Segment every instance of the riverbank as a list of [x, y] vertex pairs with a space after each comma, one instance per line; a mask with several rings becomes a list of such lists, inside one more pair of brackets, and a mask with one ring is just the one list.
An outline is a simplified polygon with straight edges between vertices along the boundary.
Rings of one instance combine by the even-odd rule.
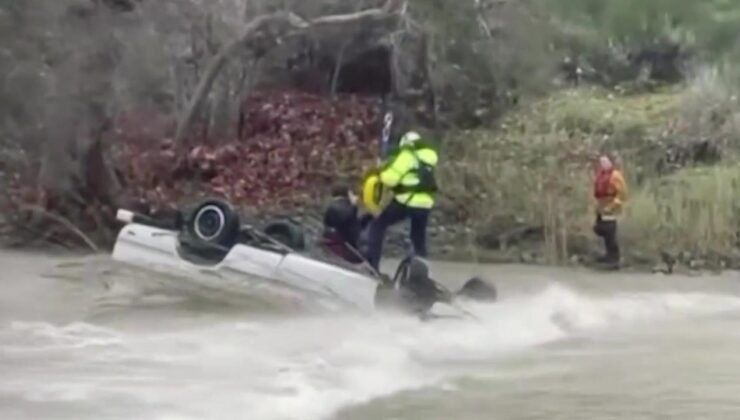
[[[492, 126], [471, 130], [446, 131], [429, 138], [441, 151], [438, 178], [441, 189], [429, 228], [430, 250], [434, 258], [459, 261], [563, 265], [584, 264], [603, 248], [592, 232], [593, 210], [590, 195], [590, 169], [596, 154], [605, 150], [618, 153], [628, 183], [629, 199], [619, 232], [625, 266], [648, 270], [664, 265], [691, 270], [740, 269], [740, 226], [735, 211], [740, 208], [740, 169], [733, 135], [737, 98], [718, 88], [719, 80], [701, 80], [635, 93], [592, 87], [561, 89], [546, 97], [521, 104]], [[121, 206], [155, 216], [210, 196], [225, 197], [251, 219], [264, 222], [279, 217], [293, 217], [310, 231], [320, 229], [321, 212], [334, 181], [355, 179], [375, 162], [377, 103], [347, 94], [334, 99], [282, 91], [256, 94], [245, 102], [243, 123], [237, 136], [179, 148], [168, 139], [168, 120], [130, 114], [118, 121], [120, 129], [113, 143], [112, 161], [122, 181]], [[10, 225], [17, 226], [27, 242], [53, 242], [69, 247], [93, 245], [109, 250], [119, 225], [112, 219], [116, 209], [107, 204], [93, 202], [81, 208], [57, 208], [47, 194], [22, 177], [10, 176], [7, 198], [0, 199]], [[408, 249], [406, 227], [400, 225], [389, 232], [386, 251], [395, 257]], [[55, 217], [27, 209], [40, 207]]]

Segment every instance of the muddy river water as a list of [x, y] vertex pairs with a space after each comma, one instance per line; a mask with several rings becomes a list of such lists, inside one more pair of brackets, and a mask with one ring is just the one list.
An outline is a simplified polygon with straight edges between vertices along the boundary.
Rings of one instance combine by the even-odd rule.
[[451, 284], [478, 273], [497, 283], [500, 302], [470, 307], [481, 321], [444, 321], [424, 323], [401, 315], [287, 314], [254, 306], [247, 300], [183, 285], [119, 267], [105, 256], [83, 257], [1, 252], [0, 257], [0, 419], [81, 419], [410, 420], [545, 419], [549, 420], [740, 419], [740, 273], [693, 277], [591, 272], [586, 270], [434, 263], [434, 276]]

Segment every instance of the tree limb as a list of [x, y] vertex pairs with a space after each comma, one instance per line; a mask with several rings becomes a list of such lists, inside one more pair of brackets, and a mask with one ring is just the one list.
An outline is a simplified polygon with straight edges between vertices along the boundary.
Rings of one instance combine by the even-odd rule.
[[240, 37], [224, 46], [211, 60], [199, 82], [195, 92], [188, 104], [178, 124], [175, 139], [175, 144], [182, 144], [186, 133], [190, 127], [194, 118], [211, 89], [214, 82], [228, 60], [262, 31], [274, 26], [278, 34], [270, 34], [276, 37], [275, 42], [279, 42], [279, 36], [291, 29], [295, 30], [300, 33], [315, 28], [338, 25], [355, 24], [363, 21], [385, 19], [394, 15], [402, 4], [402, 0], [388, 0], [383, 7], [345, 14], [324, 16], [311, 20], [302, 19], [292, 12], [279, 12], [258, 17], [248, 23]]
[[310, 26], [315, 27], [323, 25], [331, 25], [338, 24], [355, 23], [362, 20], [385, 19], [390, 15], [395, 14], [404, 2], [401, 0], [388, 0], [384, 6], [380, 8], [370, 9], [353, 13], [338, 15], [332, 15], [321, 17], [314, 19], [309, 22]]
[[46, 209], [40, 206], [34, 205], [20, 205], [19, 210], [36, 213], [57, 223], [80, 238], [93, 252], [99, 252], [99, 249], [94, 242], [69, 220]]
[[339, 51], [332, 78], [331, 83], [330, 93], [333, 99], [335, 97], [338, 84], [339, 78], [343, 64], [345, 51], [351, 42], [351, 40], [349, 39], [343, 43]]
[[195, 93], [191, 99], [178, 125], [175, 139], [176, 143], [180, 143], [183, 139], [185, 132], [188, 130], [193, 118], [198, 110], [221, 70], [229, 58], [233, 55], [256, 33], [269, 24], [281, 22], [290, 22], [291, 18], [290, 14], [282, 13], [277, 13], [268, 15], [261, 16], [253, 20], [246, 26], [242, 35], [237, 39], [224, 46], [210, 62], [196, 89]]

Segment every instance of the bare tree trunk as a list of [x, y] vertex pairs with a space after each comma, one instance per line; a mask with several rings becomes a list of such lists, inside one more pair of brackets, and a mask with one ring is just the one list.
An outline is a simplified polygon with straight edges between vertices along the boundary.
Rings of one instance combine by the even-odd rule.
[[215, 80], [228, 59], [233, 55], [255, 34], [267, 25], [276, 22], [290, 20], [290, 15], [283, 13], [276, 14], [258, 17], [247, 25], [242, 36], [223, 47], [210, 62], [193, 95], [178, 125], [175, 139], [176, 143], [181, 143], [187, 130], [189, 129], [194, 117], [211, 88]]
[[436, 128], [438, 127], [437, 105], [435, 89], [433, 83], [431, 65], [429, 61], [429, 55], [430, 55], [427, 35], [422, 33], [419, 62], [421, 62], [421, 66], [424, 73], [424, 83], [426, 86], [426, 104], [428, 111], [431, 115], [432, 126]]
[[175, 140], [177, 144], [182, 144], [186, 133], [190, 127], [205, 98], [211, 90], [214, 82], [228, 60], [255, 38], [267, 38], [270, 42], [279, 43], [281, 36], [291, 30], [298, 33], [337, 25], [358, 24], [362, 22], [388, 19], [394, 16], [401, 5], [402, 0], [390, 0], [381, 8], [376, 8], [354, 13], [326, 16], [307, 21], [290, 12], [279, 12], [258, 17], [248, 23], [240, 37], [226, 45], [213, 57], [199, 83], [193, 96], [178, 125]]
[[345, 51], [351, 42], [351, 40], [347, 40], [347, 41], [343, 43], [340, 49], [337, 57], [337, 61], [335, 67], [332, 77], [330, 92], [332, 98], [336, 96], [337, 86], [339, 78], [343, 64]]
[[260, 67], [260, 60], [255, 60], [249, 65], [244, 67], [243, 70], [242, 79], [239, 85], [236, 95], [237, 102], [236, 103], [236, 111], [238, 123], [237, 126], [237, 138], [242, 139], [243, 134], [246, 127], [246, 122], [244, 118], [242, 105], [243, 106], [242, 98], [246, 97], [246, 92], [250, 89], [253, 84], [258, 78], [257, 72]]
[[229, 104], [231, 101], [231, 82], [230, 77], [223, 77], [219, 85], [215, 90], [215, 94], [210, 109], [210, 127], [209, 132], [211, 136], [216, 136], [217, 138], [221, 138], [228, 133], [230, 125], [230, 120], [231, 116], [229, 110]]
[[[47, 132], [44, 152], [39, 173], [38, 186], [43, 195], [37, 205], [58, 216], [72, 223], [90, 222], [93, 230], [103, 233], [102, 216], [91, 214], [98, 211], [101, 205], [116, 206], [122, 186], [105, 156], [104, 135], [110, 127], [109, 107], [115, 94], [113, 79], [118, 61], [117, 49], [119, 45], [114, 35], [109, 31], [110, 17], [105, 11], [99, 10], [90, 15], [69, 17], [64, 28], [79, 41], [75, 48], [56, 69], [55, 91], [57, 102], [52, 105], [45, 125]], [[39, 223], [53, 219], [35, 212], [35, 221]], [[90, 36], [91, 31], [98, 36], [94, 40]], [[39, 228], [47, 226], [38, 224]]]
[[398, 97], [402, 91], [405, 84], [402, 80], [402, 73], [400, 69], [398, 51], [400, 49], [396, 40], [396, 36], [392, 36], [391, 39], [389, 63], [390, 68], [389, 70], [391, 78], [391, 94]]
[[174, 89], [174, 103], [175, 115], [179, 118], [186, 105], [186, 78], [182, 63], [176, 61], [172, 66], [172, 74]]
[[[66, 104], [58, 104], [52, 112], [52, 116], [47, 123], [47, 139], [44, 148], [39, 177], [40, 186], [51, 196], [74, 196], [76, 179], [80, 176], [76, 173], [79, 167], [75, 161], [74, 157], [77, 153], [80, 131], [73, 123], [78, 120], [74, 116], [79, 113], [75, 108]], [[81, 201], [81, 197], [75, 197]]]

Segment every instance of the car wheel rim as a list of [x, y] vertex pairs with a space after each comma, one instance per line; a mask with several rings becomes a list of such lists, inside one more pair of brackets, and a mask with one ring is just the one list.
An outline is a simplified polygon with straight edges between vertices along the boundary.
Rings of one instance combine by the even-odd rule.
[[194, 219], [194, 229], [195, 233], [198, 238], [206, 241], [210, 241], [219, 236], [224, 229], [225, 225], [226, 217], [222, 209], [214, 205], [208, 205], [199, 210]]

